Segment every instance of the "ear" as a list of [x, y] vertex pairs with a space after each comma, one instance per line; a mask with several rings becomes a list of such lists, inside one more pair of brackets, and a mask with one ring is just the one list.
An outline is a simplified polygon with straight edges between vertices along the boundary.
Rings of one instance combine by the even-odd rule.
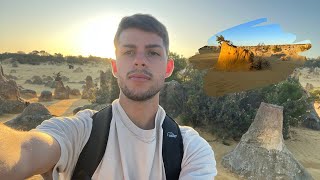
[[117, 78], [117, 67], [116, 60], [111, 60], [111, 63], [113, 76]]
[[174, 60], [172, 59], [168, 59], [166, 67], [166, 73], [165, 77], [167, 78], [170, 77], [174, 69]]

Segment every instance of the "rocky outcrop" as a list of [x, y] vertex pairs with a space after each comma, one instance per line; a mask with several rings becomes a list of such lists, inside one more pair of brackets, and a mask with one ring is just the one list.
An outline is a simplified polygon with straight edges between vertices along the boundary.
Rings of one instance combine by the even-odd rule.
[[86, 85], [85, 83], [84, 88], [82, 92], [82, 99], [88, 99], [94, 95], [95, 93], [95, 88], [92, 77], [91, 76], [87, 76], [86, 79]]
[[15, 129], [26, 131], [28, 131], [35, 128], [36, 126], [40, 124], [45, 120], [49, 119], [52, 117], [51, 113], [47, 110], [45, 106], [39, 103], [31, 103], [26, 107], [20, 115], [13, 119], [5, 123], [6, 125]]
[[314, 86], [310, 83], [306, 83], [305, 90], [310, 91], [314, 89]]
[[260, 106], [253, 122], [246, 133], [242, 137], [235, 149], [223, 157], [222, 162], [223, 166], [227, 168], [231, 171], [244, 177], [247, 179], [302, 179], [300, 180], [313, 179], [310, 175], [298, 161], [293, 156], [285, 146], [282, 134], [283, 120], [283, 107], [269, 104], [262, 102]]
[[101, 71], [100, 72], [100, 89], [104, 89], [104, 90], [108, 89], [107, 86], [107, 81], [108, 83], [107, 78], [107, 72]]
[[56, 81], [56, 86], [54, 91], [54, 95], [53, 98], [56, 99], [69, 99], [69, 94], [70, 88], [65, 87], [62, 81]]
[[226, 42], [222, 42], [220, 54], [216, 65], [215, 66], [216, 69], [227, 71], [233, 71], [244, 70], [246, 71], [250, 69], [250, 66], [253, 61], [254, 56], [253, 53], [246, 49], [239, 47], [237, 47]]
[[55, 88], [56, 86], [56, 81], [49, 81], [45, 83], [45, 87]]
[[220, 47], [216, 46], [204, 46], [200, 48], [199, 47], [198, 51], [200, 54], [213, 53], [219, 53], [220, 51]]
[[2, 66], [0, 66], [0, 114], [3, 113], [18, 113], [22, 112], [25, 107], [25, 102], [20, 96], [19, 88], [15, 81], [13, 80], [8, 80], [4, 75]]
[[306, 117], [303, 122], [303, 125], [308, 128], [315, 130], [320, 130], [320, 122], [319, 117], [316, 112], [311, 111]]
[[36, 91], [28, 89], [24, 89], [20, 90], [21, 97], [22, 96], [29, 98], [36, 98], [37, 96], [37, 95]]
[[[274, 56], [285, 57], [282, 59], [292, 59], [305, 60], [305, 56], [300, 56], [299, 53], [309, 50], [312, 46], [311, 44], [296, 44], [276, 45], [269, 45], [259, 44], [261, 45], [253, 46], [237, 46], [240, 48], [246, 49], [250, 51], [255, 55], [253, 56], [269, 57]], [[199, 52], [200, 54], [213, 53], [219, 53], [219, 47], [217, 46], [205, 46], [201, 48], [200, 47]]]
[[52, 97], [52, 92], [50, 91], [45, 90], [43, 91], [42, 91], [38, 99], [40, 101], [52, 101], [53, 95]]
[[311, 44], [289, 44], [285, 45], [268, 45], [248, 46], [241, 46], [253, 52], [255, 56], [258, 56], [269, 57], [273, 55], [280, 55], [282, 54], [288, 58], [288, 59], [292, 59], [305, 60], [305, 58], [304, 56], [300, 56], [299, 53], [309, 50], [312, 46]]
[[182, 107], [186, 98], [186, 95], [184, 90], [181, 84], [174, 80], [173, 80], [169, 82], [165, 82], [165, 84], [163, 88], [160, 92], [160, 104], [165, 110], [166, 108], [166, 113], [170, 115], [170, 117], [175, 118], [180, 114], [182, 113]]
[[50, 76], [43, 76], [42, 80], [46, 82], [47, 82], [55, 80]]

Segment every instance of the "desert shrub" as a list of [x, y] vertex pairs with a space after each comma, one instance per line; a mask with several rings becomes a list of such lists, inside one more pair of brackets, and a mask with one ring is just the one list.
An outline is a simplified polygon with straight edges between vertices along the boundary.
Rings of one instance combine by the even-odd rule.
[[319, 57], [315, 59], [309, 59], [304, 63], [304, 67], [313, 68], [317, 67], [320, 68], [320, 57]]
[[252, 122], [261, 103], [264, 102], [278, 105], [284, 107], [283, 135], [285, 139], [291, 137], [289, 132], [290, 126], [297, 126], [302, 122], [303, 116], [306, 112], [308, 105], [310, 101], [307, 97], [298, 81], [294, 79], [288, 79], [275, 85], [271, 85], [266, 87], [244, 92], [231, 94], [216, 98], [206, 96], [203, 87], [203, 78], [205, 72], [193, 69], [188, 66], [185, 75], [185, 80], [182, 82], [186, 92], [186, 99], [181, 116], [182, 121], [187, 124], [194, 126], [202, 126], [210, 130], [222, 138], [230, 138], [239, 139], [248, 129]]
[[[194, 69], [190, 69], [188, 65], [188, 72], [186, 80], [183, 84], [186, 91], [186, 99], [183, 111], [180, 117], [181, 117], [183, 123], [194, 126], [201, 126], [206, 128], [210, 130], [217, 135], [222, 138], [239, 138], [245, 132], [246, 132], [252, 121], [254, 117], [256, 109], [261, 104], [256, 102], [262, 101], [258, 94], [253, 95], [252, 92], [246, 93], [236, 93], [231, 95], [227, 95], [220, 97], [210, 97], [205, 94], [203, 87], [203, 77], [205, 74], [205, 72]], [[247, 101], [255, 101], [251, 104]], [[247, 94], [252, 94], [251, 97]]]
[[279, 52], [283, 51], [282, 50], [280, 46], [275, 45], [272, 50], [274, 53]]
[[250, 70], [260, 70], [269, 69], [270, 67], [270, 62], [267, 60], [263, 58], [260, 57], [258, 58], [253, 59], [253, 63], [252, 61], [250, 65]]

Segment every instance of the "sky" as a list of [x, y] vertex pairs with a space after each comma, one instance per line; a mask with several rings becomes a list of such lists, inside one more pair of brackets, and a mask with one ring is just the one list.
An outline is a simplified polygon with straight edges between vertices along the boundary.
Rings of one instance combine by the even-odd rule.
[[[320, 56], [320, 25], [319, 21], [320, 13], [320, 2], [316, 0], [270, 0], [266, 1], [256, 0], [203, 0], [199, 1], [191, 0], [163, 0], [159, 1], [151, 0], [134, 1], [124, 0], [113, 1], [109, 0], [79, 0], [75, 1], [57, 0], [53, 1], [45, 0], [0, 0], [0, 53], [22, 51], [27, 53], [36, 50], [44, 50], [52, 54], [59, 53], [66, 55], [81, 55], [86, 56], [90, 55], [114, 58], [113, 38], [118, 24], [122, 17], [138, 13], [151, 14], [164, 24], [169, 32], [170, 44], [170, 51], [175, 52], [185, 57], [189, 57], [195, 54], [199, 48], [205, 45], [210, 45], [211, 37], [228, 29], [248, 22], [263, 21], [259, 26], [265, 26], [282, 33], [281, 37], [275, 33], [264, 34], [260, 33], [254, 36], [247, 36], [246, 43], [255, 43], [264, 40], [271, 40], [275, 44], [289, 42], [293, 43], [308, 40], [312, 45], [312, 49], [301, 54], [311, 58]], [[235, 45], [247, 45], [242, 41], [234, 41], [230, 39]], [[234, 34], [249, 34], [242, 32], [238, 32]]]

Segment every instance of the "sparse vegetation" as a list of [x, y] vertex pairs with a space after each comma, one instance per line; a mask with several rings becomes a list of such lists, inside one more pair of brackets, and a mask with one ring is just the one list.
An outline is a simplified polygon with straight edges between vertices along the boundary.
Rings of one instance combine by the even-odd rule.
[[104, 58], [92, 56], [87, 57], [79, 56], [63, 56], [63, 55], [59, 53], [54, 53], [56, 54], [52, 55], [44, 51], [40, 51], [40, 52], [35, 50], [35, 51], [30, 52], [29, 54], [21, 53], [4, 53], [0, 54], [0, 62], [11, 58], [14, 62], [18, 62], [21, 64], [25, 64], [38, 65], [41, 63], [61, 63], [65, 62], [71, 64], [82, 64], [92, 62], [108, 62], [112, 59], [108, 58]]
[[225, 40], [224, 36], [220, 35], [218, 36], [216, 36], [216, 41], [221, 45], [224, 40], [225, 42]]
[[285, 107], [284, 108], [284, 119], [283, 134], [284, 138], [289, 138], [290, 136], [289, 130], [291, 126], [298, 126], [302, 121], [308, 105], [310, 101], [307, 97], [298, 81], [294, 79], [288, 79], [280, 83], [262, 88], [244, 92], [231, 94], [216, 98], [206, 96], [203, 87], [203, 77], [206, 72], [197, 70], [187, 67], [186, 79], [183, 83], [187, 95], [181, 118], [184, 123], [196, 126], [201, 126], [211, 130], [215, 134], [224, 139], [229, 138], [239, 139], [247, 130], [252, 122], [259, 107], [261, 102], [269, 103]]
[[270, 62], [267, 60], [261, 57], [259, 57], [255, 59], [251, 62], [250, 69], [251, 70], [260, 70], [269, 69], [270, 67]]
[[304, 65], [304, 67], [313, 68], [317, 67], [320, 68], [320, 56], [316, 58], [311, 58], [306, 61]]
[[282, 50], [282, 48], [280, 46], [276, 45], [275, 44], [272, 50], [274, 53], [281, 52]]

